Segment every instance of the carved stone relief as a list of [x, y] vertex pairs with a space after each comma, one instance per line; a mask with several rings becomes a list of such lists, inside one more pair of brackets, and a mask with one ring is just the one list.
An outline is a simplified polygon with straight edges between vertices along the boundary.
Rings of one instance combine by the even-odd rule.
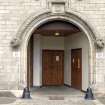
[[12, 47], [18, 47], [20, 45], [21, 41], [19, 37], [16, 37], [12, 39], [10, 43]]
[[105, 44], [105, 40], [102, 38], [97, 38], [95, 42], [97, 47], [97, 48], [101, 49], [104, 48]]

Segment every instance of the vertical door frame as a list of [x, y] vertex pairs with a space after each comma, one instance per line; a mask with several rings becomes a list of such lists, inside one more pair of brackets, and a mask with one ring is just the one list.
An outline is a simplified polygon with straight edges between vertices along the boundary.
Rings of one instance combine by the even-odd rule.
[[31, 36], [31, 37], [28, 44], [27, 53], [27, 87], [29, 87], [29, 88], [33, 86], [33, 36]]

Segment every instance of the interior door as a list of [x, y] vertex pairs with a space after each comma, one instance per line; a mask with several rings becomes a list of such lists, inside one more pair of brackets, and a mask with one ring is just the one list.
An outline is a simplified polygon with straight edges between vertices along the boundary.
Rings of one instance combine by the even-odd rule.
[[63, 85], [64, 83], [64, 51], [60, 50], [43, 50], [43, 51], [42, 55], [43, 54], [42, 58], [43, 56], [42, 60], [43, 74], [42, 72], [43, 85]]
[[72, 49], [71, 52], [71, 86], [74, 88], [81, 90], [82, 86], [82, 49], [81, 48], [79, 49]]

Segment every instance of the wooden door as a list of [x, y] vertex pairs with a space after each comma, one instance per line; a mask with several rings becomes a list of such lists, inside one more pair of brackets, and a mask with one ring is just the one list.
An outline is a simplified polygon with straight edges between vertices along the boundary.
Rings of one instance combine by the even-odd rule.
[[29, 43], [28, 42], [27, 55], [27, 85], [28, 87], [32, 87], [33, 85], [33, 37], [31, 37]]
[[43, 50], [42, 63], [43, 70], [42, 77], [43, 81], [42, 79], [43, 82], [43, 85], [63, 85], [64, 83], [64, 51], [58, 50]]
[[74, 88], [81, 90], [82, 84], [82, 49], [81, 48], [79, 49], [72, 49], [71, 52], [71, 86]]

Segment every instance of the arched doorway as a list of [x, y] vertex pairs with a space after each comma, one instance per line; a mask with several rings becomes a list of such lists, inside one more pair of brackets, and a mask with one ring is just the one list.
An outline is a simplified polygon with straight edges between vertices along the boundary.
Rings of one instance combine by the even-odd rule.
[[75, 25], [84, 32], [89, 41], [90, 48], [89, 51], [89, 73], [88, 71], [89, 81], [88, 79], [89, 84], [93, 83], [95, 80], [95, 75], [94, 77], [95, 71], [95, 52], [94, 41], [96, 37], [95, 38], [94, 32], [91, 28], [82, 18], [83, 17], [80, 17], [74, 13], [70, 12], [66, 12], [62, 14], [52, 14], [51, 11], [49, 11], [45, 10], [45, 12], [41, 13], [36, 16], [36, 14], [34, 15], [32, 14], [22, 25], [19, 30], [15, 38], [17, 38], [12, 41], [14, 42], [15, 40], [14, 46], [21, 44], [20, 49], [20, 67], [19, 76], [20, 74], [19, 82], [19, 86], [24, 88], [25, 87], [27, 86], [27, 49], [28, 43], [33, 32], [36, 28], [49, 21], [54, 20], [60, 20], [67, 21]]
[[81, 90], [85, 90], [88, 88], [89, 84], [89, 71], [88, 73], [89, 67], [89, 51], [90, 47], [88, 38], [87, 37], [83, 31], [75, 25], [67, 21], [61, 20], [50, 20], [45, 23], [40, 25], [39, 27], [34, 30], [30, 38], [28, 45], [27, 53], [28, 55], [27, 59], [28, 63], [27, 79], [27, 83], [29, 87], [36, 86], [60, 86], [64, 85]]

